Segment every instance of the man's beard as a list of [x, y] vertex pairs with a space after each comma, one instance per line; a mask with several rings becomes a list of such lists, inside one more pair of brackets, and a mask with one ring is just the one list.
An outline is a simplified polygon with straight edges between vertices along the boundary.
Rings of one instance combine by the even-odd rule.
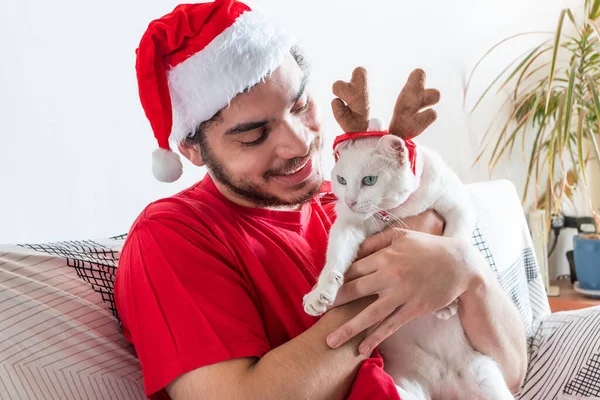
[[[293, 192], [311, 185], [309, 190], [296, 198], [289, 200], [284, 200], [261, 189], [258, 185], [242, 178], [234, 182], [232, 176], [218, 160], [204, 141], [200, 146], [200, 150], [203, 161], [209, 170], [213, 178], [234, 193], [258, 207], [284, 207], [297, 206], [309, 202], [320, 189], [323, 179], [320, 173], [316, 161], [313, 165], [317, 174], [317, 179], [312, 179], [304, 181], [290, 188]], [[288, 160], [279, 168], [267, 171], [263, 176], [266, 179], [273, 176], [285, 174], [286, 172], [295, 170], [312, 157], [320, 150], [322, 146], [320, 136], [317, 136], [312, 142], [307, 156], [303, 157], [298, 157]]]

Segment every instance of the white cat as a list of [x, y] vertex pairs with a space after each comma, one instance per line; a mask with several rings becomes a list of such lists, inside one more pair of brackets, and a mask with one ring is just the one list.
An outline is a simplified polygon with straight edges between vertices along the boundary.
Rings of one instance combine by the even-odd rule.
[[[346, 271], [357, 255], [359, 247], [365, 238], [381, 230], [395, 220], [419, 214], [432, 207], [445, 219], [445, 236], [470, 238], [475, 227], [476, 215], [465, 188], [459, 179], [435, 152], [422, 146], [415, 147], [392, 134], [377, 137], [365, 137], [340, 143], [336, 148], [337, 162], [332, 172], [333, 191], [339, 200], [336, 206], [337, 219], [331, 228], [325, 266], [314, 289], [304, 297], [304, 310], [311, 315], [321, 315], [333, 303]], [[423, 399], [513, 399], [497, 364], [490, 358], [475, 351], [468, 342], [456, 311], [456, 302], [433, 315], [419, 317], [404, 325], [378, 347], [385, 361], [386, 369], [396, 383], [403, 400]]]

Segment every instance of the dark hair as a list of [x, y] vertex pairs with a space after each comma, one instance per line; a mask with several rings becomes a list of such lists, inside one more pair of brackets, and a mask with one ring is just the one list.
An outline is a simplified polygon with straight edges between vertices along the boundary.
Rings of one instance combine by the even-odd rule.
[[[189, 133], [184, 140], [184, 143], [189, 146], [198, 145], [202, 148], [204, 144], [206, 130], [214, 121], [223, 121], [219, 111], [212, 117], [208, 120], [201, 123], [195, 128], [194, 132]], [[289, 51], [298, 65], [306, 74], [309, 74], [309, 64], [298, 46], [293, 46]], [[248, 87], [243, 91], [246, 92], [252, 88]]]

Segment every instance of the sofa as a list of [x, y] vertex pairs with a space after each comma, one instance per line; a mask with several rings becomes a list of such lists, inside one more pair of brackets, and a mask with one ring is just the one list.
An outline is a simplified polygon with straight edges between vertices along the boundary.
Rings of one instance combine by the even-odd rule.
[[[38, 244], [26, 243], [0, 246], [0, 399], [145, 399], [141, 369], [133, 347], [122, 336], [114, 300], [113, 287], [120, 250], [127, 235], [120, 235], [99, 240], [79, 240]], [[479, 215], [477, 227], [473, 233], [472, 242], [484, 255], [503, 288], [518, 308], [526, 330], [529, 362], [525, 381], [516, 398], [521, 399], [600, 399], [600, 307], [570, 312], [551, 313], [533, 249], [530, 235], [515, 187], [508, 181], [493, 181], [467, 185]]]

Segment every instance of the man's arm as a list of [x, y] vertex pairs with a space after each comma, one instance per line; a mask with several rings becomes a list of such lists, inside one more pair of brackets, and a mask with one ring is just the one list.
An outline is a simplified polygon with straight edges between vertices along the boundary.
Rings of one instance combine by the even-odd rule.
[[518, 391], [522, 384], [525, 376], [527, 364], [526, 337], [522, 321], [517, 309], [501, 287], [490, 268], [487, 262], [478, 250], [470, 247], [467, 253], [466, 262], [478, 268], [481, 273], [471, 286], [459, 297], [459, 315], [467, 337], [476, 350], [494, 359], [502, 369], [506, 382], [512, 392]]
[[[375, 296], [361, 298], [339, 307], [328, 310], [317, 323], [297, 337], [265, 354], [260, 360], [248, 358], [225, 361], [197, 369], [182, 375], [167, 386], [167, 391], [173, 400], [211, 399], [242, 399], [246, 400], [259, 399], [345, 399], [356, 375], [359, 365], [369, 355], [360, 355], [357, 351], [358, 345], [370, 331], [369, 329], [359, 332], [344, 344], [333, 350], [326, 343], [326, 338], [331, 332], [357, 315], [375, 300]], [[436, 234], [442, 234], [444, 222], [435, 211], [429, 210], [419, 215], [405, 219], [405, 223], [414, 230]]]
[[329, 311], [313, 326], [292, 340], [270, 351], [258, 360], [250, 358], [231, 360], [203, 367], [182, 375], [167, 386], [167, 391], [173, 400], [185, 400], [200, 399], [204, 400], [225, 399], [261, 400], [266, 399], [342, 399], [346, 397], [361, 363], [367, 356], [359, 355], [356, 349], [361, 340], [367, 335], [363, 332], [337, 349], [331, 349], [327, 346], [325, 338], [333, 330], [356, 315], [375, 299], [364, 298]]

